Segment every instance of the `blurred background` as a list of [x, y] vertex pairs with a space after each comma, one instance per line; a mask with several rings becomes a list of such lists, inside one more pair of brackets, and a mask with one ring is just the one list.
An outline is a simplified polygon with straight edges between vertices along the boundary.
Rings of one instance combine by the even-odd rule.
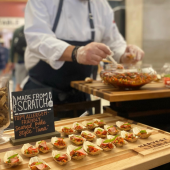
[[[170, 9], [169, 11], [170, 4], [170, 0], [107, 0], [113, 9], [115, 20], [121, 33], [126, 40], [128, 44], [135, 44], [142, 48], [145, 52], [145, 56], [143, 62], [147, 63], [152, 64], [155, 69], [157, 70], [163, 66], [166, 62], [170, 61], [170, 26]], [[23, 25], [24, 25], [24, 11], [27, 1], [28, 0], [0, 0], [0, 44], [7, 49], [9, 53], [5, 56], [6, 61], [4, 63], [7, 61], [6, 56], [10, 60], [9, 54], [10, 56], [11, 43], [13, 36], [14, 30]], [[14, 55], [12, 63], [18, 62]], [[5, 66], [2, 66], [1, 70], [3, 70]]]

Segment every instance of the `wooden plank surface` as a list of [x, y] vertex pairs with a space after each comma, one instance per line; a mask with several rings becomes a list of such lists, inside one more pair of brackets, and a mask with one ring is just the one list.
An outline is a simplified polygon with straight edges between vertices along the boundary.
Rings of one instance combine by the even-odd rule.
[[152, 99], [161, 98], [165, 98], [170, 97], [170, 89], [166, 88], [162, 82], [153, 82], [142, 87], [138, 90], [127, 91], [123, 91], [119, 89], [113, 87], [109, 85], [107, 85], [100, 81], [95, 81], [92, 83], [87, 83], [84, 81], [73, 81], [72, 83], [71, 81], [71, 86], [76, 89], [84, 92], [90, 94], [94, 95], [112, 102], [130, 101], [135, 100]]
[[[114, 169], [115, 170], [125, 169], [132, 170], [143, 170], [153, 168], [163, 164], [169, 162], [170, 152], [170, 148], [165, 149], [145, 156], [143, 156], [132, 150], [132, 149], [137, 147], [147, 142], [151, 142], [165, 137], [170, 139], [170, 133], [162, 131], [158, 129], [129, 120], [127, 120], [121, 117], [115, 116], [110, 115], [112, 114], [104, 113], [106, 114], [101, 114], [84, 117], [69, 119], [56, 122], [55, 125], [56, 130], [60, 131], [61, 126], [65, 125], [66, 126], [71, 126], [75, 122], [81, 122], [85, 120], [89, 121], [95, 118], [103, 119], [108, 125], [114, 125], [117, 120], [126, 121], [132, 123], [132, 127], [140, 127], [144, 129], [149, 129], [153, 130], [153, 134], [146, 140], [139, 139], [136, 143], [129, 143], [122, 148], [116, 148], [112, 151], [108, 152], [103, 152], [97, 156], [89, 156], [80, 161], [76, 161], [72, 160], [65, 166], [60, 166], [54, 162], [52, 157], [51, 152], [46, 154], [41, 154], [37, 155], [45, 161], [50, 165], [53, 170], [88, 170], [101, 170], [105, 169], [110, 170]], [[0, 145], [0, 159], [3, 160], [4, 155], [6, 151], [13, 150], [21, 154], [20, 148], [21, 150], [22, 145], [17, 146], [13, 146], [9, 143], [5, 143], [7, 144]], [[28, 165], [29, 159], [21, 155], [23, 158], [23, 164], [13, 169], [22, 170], [28, 170]], [[5, 167], [3, 161], [0, 166], [0, 170], [10, 170]], [[14, 130], [4, 132], [7, 134], [14, 135]], [[67, 144], [72, 144], [66, 137]], [[47, 142], [51, 142], [48, 139]], [[30, 144], [36, 144], [34, 142]]]

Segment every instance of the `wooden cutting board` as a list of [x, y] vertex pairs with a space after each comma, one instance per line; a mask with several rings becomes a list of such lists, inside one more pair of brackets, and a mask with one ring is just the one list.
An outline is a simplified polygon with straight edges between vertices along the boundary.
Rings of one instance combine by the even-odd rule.
[[[115, 170], [125, 169], [132, 170], [141, 170], [150, 169], [163, 164], [169, 162], [170, 152], [170, 147], [163, 147], [156, 151], [145, 154], [133, 150], [133, 149], [140, 148], [147, 143], [151, 143], [157, 140], [163, 139], [165, 138], [170, 139], [170, 133], [162, 131], [158, 129], [145, 125], [129, 120], [127, 120], [121, 117], [115, 116], [115, 117], [110, 114], [106, 113], [104, 114], [100, 114], [89, 116], [83, 117], [64, 120], [55, 122], [55, 126], [56, 130], [61, 131], [61, 126], [71, 126], [75, 122], [81, 122], [85, 120], [90, 121], [95, 118], [101, 119], [105, 121], [109, 125], [115, 125], [115, 122], [119, 120], [120, 121], [128, 122], [132, 123], [132, 127], [140, 127], [144, 129], [149, 129], [153, 131], [153, 134], [147, 139], [140, 139], [135, 143], [129, 143], [121, 148], [116, 148], [109, 152], [105, 152], [103, 151], [100, 155], [96, 156], [89, 156], [80, 161], [76, 161], [72, 160], [65, 166], [61, 166], [57, 164], [54, 161], [52, 157], [52, 152], [45, 154], [39, 154], [38, 156], [48, 163], [51, 167], [51, 169], [56, 170], [92, 170], [90, 169], [97, 170], [101, 170], [105, 169], [110, 170], [114, 169]], [[15, 168], [10, 169], [24, 170], [28, 170], [28, 166], [29, 158], [24, 157], [21, 153], [20, 149], [21, 149], [22, 145], [16, 146], [12, 146], [9, 142], [0, 146], [0, 159], [3, 160], [5, 152], [10, 151], [8, 150], [13, 150], [20, 154], [23, 158], [23, 164]], [[3, 170], [9, 170], [4, 165], [3, 161], [1, 162], [0, 169]], [[11, 130], [4, 133], [9, 135], [14, 136], [14, 131]], [[64, 138], [69, 146], [71, 143], [68, 138]], [[47, 142], [51, 142], [48, 139]], [[34, 142], [30, 144], [36, 144]], [[65, 151], [66, 149], [62, 150]]]
[[107, 100], [111, 102], [129, 101], [136, 100], [150, 99], [163, 98], [170, 97], [170, 89], [166, 88], [163, 83], [164, 82], [153, 82], [146, 85], [142, 87], [138, 90], [127, 91], [123, 91], [114, 87], [110, 85], [107, 85], [100, 81], [95, 81], [92, 83], [87, 83], [84, 81], [73, 81], [72, 83], [71, 81], [71, 86], [76, 89], [84, 92], [90, 94], [94, 95]]

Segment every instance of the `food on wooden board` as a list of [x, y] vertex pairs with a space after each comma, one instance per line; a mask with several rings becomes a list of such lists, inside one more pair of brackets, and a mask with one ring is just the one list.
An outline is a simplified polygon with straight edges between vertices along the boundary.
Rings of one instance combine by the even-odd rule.
[[108, 135], [107, 138], [112, 140], [112, 143], [117, 147], [122, 147], [122, 146], [127, 144], [127, 142], [119, 135], [114, 136], [110, 135]]
[[131, 142], [132, 142], [132, 143], [137, 141], [138, 139], [138, 138], [134, 133], [130, 133], [125, 131], [121, 131], [121, 137], [125, 139], [126, 141]]
[[52, 168], [44, 161], [38, 157], [32, 157], [29, 162], [28, 166], [30, 170], [48, 170]]
[[51, 142], [56, 148], [61, 149], [65, 148], [67, 145], [63, 138], [53, 137], [51, 138]]
[[84, 141], [83, 147], [86, 152], [91, 155], [97, 155], [101, 153], [103, 149], [102, 149], [95, 144], [88, 141], [86, 141], [85, 143]]
[[70, 141], [76, 145], [81, 145], [85, 142], [83, 141], [86, 141], [86, 139], [79, 135], [69, 135], [69, 137]]
[[102, 128], [95, 128], [94, 132], [97, 137], [102, 138], [106, 138], [107, 136], [107, 131]]
[[53, 147], [51, 143], [48, 143], [44, 140], [40, 140], [42, 141], [37, 141], [36, 144], [36, 146], [40, 152], [45, 153], [46, 153], [52, 150]]
[[24, 156], [29, 157], [33, 157], [39, 154], [39, 152], [38, 148], [28, 143], [26, 145], [25, 143], [21, 149], [21, 152]]
[[97, 119], [93, 119], [94, 123], [98, 125], [99, 127], [103, 127], [106, 123], [105, 124], [104, 120]]
[[73, 122], [73, 129], [80, 133], [82, 131], [86, 129], [86, 127], [80, 123], [75, 122], [74, 124]]
[[65, 126], [61, 127], [62, 134], [63, 133], [66, 135], [70, 135], [75, 133], [76, 132], [73, 128]]
[[88, 76], [85, 80], [85, 82], [90, 83], [94, 82], [93, 81], [93, 79], [89, 77]]
[[109, 133], [107, 134], [114, 135], [118, 134], [119, 131], [114, 125], [110, 126], [106, 125], [105, 124], [104, 129]]
[[71, 160], [71, 156], [65, 152], [57, 151], [58, 150], [53, 150], [52, 155], [52, 156], [55, 161], [56, 162], [60, 165], [65, 165], [66, 164]]
[[78, 147], [71, 145], [70, 144], [67, 148], [67, 152], [71, 157], [72, 159], [79, 160], [84, 159], [82, 158], [86, 157], [87, 153], [84, 151], [82, 146]]
[[88, 141], [93, 141], [96, 137], [97, 136], [92, 133], [88, 131], [82, 131], [81, 134], [81, 136], [87, 140]]
[[18, 165], [22, 163], [23, 161], [22, 157], [16, 152], [12, 151], [9, 151], [5, 153], [4, 158], [4, 162], [6, 166], [10, 168], [11, 167], [17, 166]]
[[93, 121], [89, 122], [87, 121], [83, 121], [82, 123], [87, 129], [91, 130], [95, 129], [98, 125], [96, 125]]
[[105, 151], [110, 151], [115, 148], [114, 144], [112, 142], [114, 141], [111, 139], [102, 139], [101, 138], [97, 139], [97, 142], [96, 142], [98, 146], [99, 146]]
[[133, 128], [133, 133], [137, 136], [142, 139], [146, 139], [152, 134], [152, 130], [147, 130], [149, 129], [144, 130], [146, 129], [142, 129], [140, 128], [137, 127]]
[[130, 131], [132, 127], [131, 128], [131, 124], [127, 122], [117, 121], [116, 123], [117, 127], [121, 130], [128, 131]]

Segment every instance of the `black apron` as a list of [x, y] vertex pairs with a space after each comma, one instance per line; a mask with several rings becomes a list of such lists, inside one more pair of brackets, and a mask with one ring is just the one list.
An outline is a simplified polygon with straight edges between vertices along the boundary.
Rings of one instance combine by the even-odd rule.
[[[92, 68], [92, 66], [88, 65], [84, 65], [72, 62], [68, 62], [66, 61], [63, 66], [59, 69], [58, 70], [54, 70], [50, 65], [45, 62], [41, 60], [34, 66], [34, 67], [29, 70], [29, 77], [30, 77], [28, 81], [24, 87], [24, 90], [31, 89], [41, 88], [52, 87], [54, 104], [59, 104], [72, 103], [77, 102], [86, 101], [86, 94], [75, 89], [71, 88], [70, 83], [72, 81], [83, 80], [87, 77], [90, 77]], [[71, 45], [78, 46], [85, 46], [90, 43], [94, 41], [95, 35], [94, 27], [93, 18], [91, 11], [90, 0], [88, 0], [89, 20], [90, 26], [92, 31], [91, 32], [91, 40], [84, 42], [71, 41], [63, 40], [61, 41], [64, 41]], [[60, 0], [58, 10], [53, 28], [53, 32], [55, 32], [59, 21], [61, 12], [62, 11], [63, 1], [65, 0]]]

